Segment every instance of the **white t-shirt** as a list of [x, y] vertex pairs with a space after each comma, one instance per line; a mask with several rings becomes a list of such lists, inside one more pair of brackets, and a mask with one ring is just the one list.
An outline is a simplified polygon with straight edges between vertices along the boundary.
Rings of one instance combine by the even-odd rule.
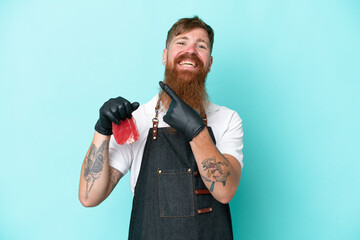
[[[151, 101], [139, 107], [133, 114], [139, 133], [139, 140], [132, 144], [127, 144], [121, 145], [117, 144], [113, 136], [111, 136], [109, 150], [109, 162], [110, 166], [115, 168], [125, 175], [129, 169], [131, 173], [130, 178], [130, 185], [133, 195], [140, 168], [144, 149], [149, 129], [152, 128], [152, 120], [155, 116], [155, 107], [158, 100], [158, 94]], [[223, 106], [219, 106], [210, 102], [206, 110], [207, 124], [210, 128], [211, 126], [216, 142], [216, 146], [222, 154], [229, 154], [236, 158], [243, 168], [243, 155], [242, 151], [243, 147], [243, 137], [242, 120], [236, 112]], [[165, 109], [161, 107], [158, 115], [159, 123], [158, 128], [170, 126], [162, 120], [166, 112]]]

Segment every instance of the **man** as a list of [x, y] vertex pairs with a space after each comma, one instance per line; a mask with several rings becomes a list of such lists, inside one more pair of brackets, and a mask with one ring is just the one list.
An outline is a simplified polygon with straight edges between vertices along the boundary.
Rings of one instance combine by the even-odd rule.
[[[129, 239], [233, 239], [230, 212], [228, 202], [232, 199], [239, 185], [242, 165], [242, 123], [238, 114], [230, 109], [216, 105], [208, 101], [205, 86], [205, 80], [213, 61], [211, 54], [214, 35], [212, 28], [197, 17], [180, 19], [169, 30], [163, 55], [163, 64], [165, 68], [165, 83], [160, 82], [161, 92], [149, 102], [141, 106], [136, 102], [132, 103], [121, 97], [109, 100], [100, 108], [100, 117], [95, 127], [94, 139], [85, 158], [81, 172], [79, 198], [82, 204], [87, 207], [99, 205], [109, 195], [123, 175], [130, 169], [131, 171], [130, 183], [134, 198], [130, 224]], [[120, 124], [119, 119], [135, 118], [141, 139], [132, 144], [118, 145], [112, 137], [112, 123]]]

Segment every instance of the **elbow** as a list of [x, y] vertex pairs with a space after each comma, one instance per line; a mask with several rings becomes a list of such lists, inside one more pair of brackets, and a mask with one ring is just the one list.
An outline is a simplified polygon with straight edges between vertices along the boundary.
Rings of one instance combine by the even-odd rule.
[[216, 197], [215, 197], [217, 201], [218, 201], [223, 204], [228, 204], [233, 198], [236, 192], [237, 191], [229, 191], [227, 192], [223, 192], [223, 194], [219, 195]]
[[234, 197], [230, 196], [232, 197], [227, 196], [223, 196], [217, 199], [220, 203], [224, 204], [228, 204], [232, 199]]
[[223, 195], [216, 197], [216, 200], [223, 204], [228, 204], [232, 199], [234, 195], [235, 194], [223, 194]]
[[82, 205], [87, 208], [94, 207], [98, 206], [100, 203], [100, 202], [89, 201], [89, 200], [81, 196], [79, 196], [79, 200]]
[[95, 207], [99, 204], [94, 204], [90, 202], [86, 201], [80, 201], [83, 206], [87, 208], [94, 207]]

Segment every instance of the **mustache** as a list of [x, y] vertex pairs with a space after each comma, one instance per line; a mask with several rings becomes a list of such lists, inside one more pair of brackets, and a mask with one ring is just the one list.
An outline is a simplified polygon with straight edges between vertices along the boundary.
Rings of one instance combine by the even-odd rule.
[[201, 68], [205, 65], [203, 63], [195, 53], [189, 54], [191, 53], [185, 53], [181, 55], [176, 58], [175, 59], [175, 63], [177, 63], [183, 60], [188, 59], [192, 60], [193, 61]]

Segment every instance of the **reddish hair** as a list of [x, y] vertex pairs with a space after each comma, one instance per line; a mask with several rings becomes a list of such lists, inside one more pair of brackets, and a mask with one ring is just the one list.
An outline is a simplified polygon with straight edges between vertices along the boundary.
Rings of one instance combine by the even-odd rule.
[[179, 35], [187, 32], [193, 29], [197, 28], [201, 28], [205, 30], [208, 34], [209, 39], [210, 43], [210, 54], [212, 51], [214, 39], [214, 32], [212, 28], [203, 21], [197, 16], [192, 17], [194, 18], [183, 18], [178, 20], [171, 28], [168, 32], [166, 42], [166, 47], [167, 49], [169, 45], [173, 38]]

